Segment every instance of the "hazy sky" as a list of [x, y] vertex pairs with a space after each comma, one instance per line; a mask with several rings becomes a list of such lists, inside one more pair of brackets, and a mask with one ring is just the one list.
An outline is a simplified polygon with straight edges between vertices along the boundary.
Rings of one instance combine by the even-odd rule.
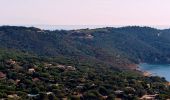
[[22, 25], [23, 24], [31, 24], [29, 25], [38, 24], [59, 25], [169, 25], [170, 23], [170, 0], [0, 0], [0, 24], [8, 24], [13, 25], [18, 24]]

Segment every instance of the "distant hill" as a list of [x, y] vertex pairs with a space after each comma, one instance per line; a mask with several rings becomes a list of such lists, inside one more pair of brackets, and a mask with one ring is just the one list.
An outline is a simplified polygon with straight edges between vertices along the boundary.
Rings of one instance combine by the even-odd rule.
[[86, 59], [87, 60], [102, 62], [116, 67], [119, 66], [121, 67], [128, 66], [131, 64], [143, 62], [150, 63], [170, 63], [170, 30], [160, 30], [152, 28], [146, 27], [141, 27], [133, 26], [135, 27], [109, 28], [87, 29], [66, 31], [64, 30], [58, 31], [60, 30], [53, 31], [43, 30], [36, 28], [32, 27], [28, 28], [24, 27], [2, 26], [0, 29], [0, 48], [4, 48], [20, 50], [26, 52], [32, 53], [43, 56], [52, 56], [50, 57], [63, 56], [71, 57], [73, 58], [82, 60]]

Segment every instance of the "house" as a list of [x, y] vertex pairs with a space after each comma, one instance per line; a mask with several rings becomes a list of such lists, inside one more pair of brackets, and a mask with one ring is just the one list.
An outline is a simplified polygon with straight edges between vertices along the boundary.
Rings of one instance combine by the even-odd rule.
[[144, 73], [143, 71], [143, 76], [148, 77], [152, 76], [152, 73], [145, 71]]
[[90, 87], [93, 88], [97, 87], [97, 85], [93, 83], [93, 85], [92, 83]]
[[149, 84], [146, 85], [148, 86], [146, 87], [151, 88], [151, 85]]
[[35, 81], [40, 81], [40, 79], [38, 78], [33, 78], [32, 81], [37, 82]]
[[61, 69], [65, 69], [65, 66], [63, 65], [58, 65], [57, 68]]
[[109, 97], [107, 96], [102, 96], [102, 99], [105, 100]]
[[46, 69], [51, 67], [53, 65], [51, 64], [45, 63], [44, 65]]
[[31, 73], [35, 72], [35, 69], [33, 68], [31, 68], [27, 70], [29, 71], [27, 72]]
[[11, 65], [17, 64], [15, 63], [17, 62], [12, 59], [10, 59], [6, 62]]
[[53, 92], [48, 92], [45, 94], [49, 95], [54, 93]]
[[20, 98], [19, 97], [17, 94], [11, 94], [13, 95], [8, 95], [8, 98], [15, 99], [15, 100]]
[[71, 71], [75, 71], [76, 69], [76, 68], [71, 66], [67, 66], [66, 69], [66, 70]]
[[170, 86], [170, 82], [168, 82], [167, 85]]
[[121, 94], [125, 91], [117, 90], [113, 92], [116, 94]]
[[122, 98], [123, 96], [124, 91], [118, 90], [114, 91], [114, 92], [117, 98]]
[[61, 84], [55, 83], [57, 84], [51, 84], [48, 86], [56, 86], [57, 87]]
[[15, 80], [15, 84], [18, 84], [20, 81], [21, 80], [17, 79]]
[[159, 95], [157, 94], [153, 95], [145, 95], [140, 98], [140, 100], [155, 100], [155, 98]]
[[81, 90], [85, 87], [81, 85], [80, 85], [75, 87], [78, 89]]
[[6, 78], [6, 74], [5, 74], [2, 72], [0, 72], [0, 79], [2, 79]]
[[85, 38], [88, 39], [93, 39], [95, 37], [90, 34], [87, 34]]
[[40, 94], [29, 94], [26, 96], [31, 97], [36, 97]]
[[126, 89], [128, 89], [134, 92], [136, 91], [134, 88], [130, 87], [126, 87]]

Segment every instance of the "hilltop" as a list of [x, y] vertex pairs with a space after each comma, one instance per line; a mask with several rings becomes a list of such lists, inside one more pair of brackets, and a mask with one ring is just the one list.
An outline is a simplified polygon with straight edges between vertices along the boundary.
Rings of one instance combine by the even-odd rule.
[[160, 30], [148, 27], [140, 27], [136, 26], [132, 27], [112, 28], [87, 29], [77, 30], [69, 30], [71, 31], [59, 30], [54, 31], [42, 30], [37, 28], [31, 27], [27, 28], [27, 27], [2, 26], [0, 29], [0, 47], [2, 48], [17, 49], [25, 52], [29, 52], [44, 56], [62, 56], [60, 55], [71, 57], [86, 59], [86, 58], [101, 61], [115, 66], [118, 65], [124, 66], [133, 63], [147, 62], [148, 63], [170, 63], [170, 52], [169, 54], [170, 46], [170, 40], [169, 36], [170, 32], [169, 30]]

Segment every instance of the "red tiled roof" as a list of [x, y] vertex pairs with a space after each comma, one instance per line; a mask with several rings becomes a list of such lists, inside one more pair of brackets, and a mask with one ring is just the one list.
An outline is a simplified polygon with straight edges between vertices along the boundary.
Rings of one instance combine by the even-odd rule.
[[0, 78], [2, 78], [6, 77], [6, 73], [5, 75], [3, 72], [0, 72]]

